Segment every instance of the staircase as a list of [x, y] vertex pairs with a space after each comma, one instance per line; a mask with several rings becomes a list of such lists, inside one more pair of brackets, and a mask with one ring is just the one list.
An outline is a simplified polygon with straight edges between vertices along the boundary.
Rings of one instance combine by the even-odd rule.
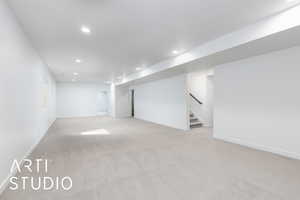
[[190, 113], [190, 127], [191, 129], [196, 128], [202, 127], [203, 125], [199, 120], [193, 113]]

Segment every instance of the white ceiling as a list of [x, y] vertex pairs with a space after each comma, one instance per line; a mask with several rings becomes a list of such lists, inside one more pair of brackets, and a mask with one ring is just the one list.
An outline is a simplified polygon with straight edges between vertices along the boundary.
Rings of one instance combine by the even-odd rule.
[[[83, 82], [115, 80], [119, 76], [134, 73], [136, 67], [149, 66], [172, 56], [172, 50], [186, 51], [205, 42], [226, 34], [270, 15], [288, 8], [300, 1], [277, 0], [157, 0], [8, 0], [11, 6], [37, 50], [48, 65], [58, 81], [72, 81], [74, 71], [79, 73], [78, 80]], [[91, 28], [91, 35], [81, 34], [80, 28], [83, 24]], [[82, 63], [76, 63], [74, 59], [81, 59]]]

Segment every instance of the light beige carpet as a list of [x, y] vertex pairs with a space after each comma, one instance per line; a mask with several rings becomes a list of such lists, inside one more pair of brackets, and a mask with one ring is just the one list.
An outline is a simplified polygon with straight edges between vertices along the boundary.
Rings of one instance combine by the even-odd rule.
[[[138, 120], [128, 119], [120, 119], [116, 120], [108, 117], [95, 117], [93, 118], [63, 119], [57, 120], [48, 133], [29, 158], [46, 158], [50, 160], [49, 169], [47, 176], [71, 176], [73, 180], [73, 187], [69, 192], [55, 191], [41, 191], [37, 192], [30, 189], [23, 191], [12, 191], [7, 189], [0, 198], [2, 200], [94, 200], [98, 199], [105, 200], [249, 200], [300, 200], [300, 161], [290, 159], [267, 153], [212, 139], [210, 129], [201, 128], [186, 132]], [[17, 176], [42, 176], [46, 174], [23, 172]], [[92, 133], [82, 133], [96, 129], [99, 135], [88, 135]]]

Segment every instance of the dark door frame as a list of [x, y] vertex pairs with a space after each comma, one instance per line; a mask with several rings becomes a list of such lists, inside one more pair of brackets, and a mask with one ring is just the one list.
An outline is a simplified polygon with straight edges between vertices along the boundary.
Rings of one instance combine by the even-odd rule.
[[134, 107], [134, 89], [132, 89], [131, 92], [131, 117], [134, 117], [134, 113], [135, 115], [134, 110], [135, 112]]

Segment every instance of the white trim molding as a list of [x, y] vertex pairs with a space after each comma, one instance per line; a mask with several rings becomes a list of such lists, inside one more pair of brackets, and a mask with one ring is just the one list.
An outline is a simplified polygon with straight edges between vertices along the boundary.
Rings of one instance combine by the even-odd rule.
[[[42, 140], [48, 132], [50, 128], [54, 123], [56, 120], [56, 119], [51, 122], [46, 132], [39, 138], [38, 142], [33, 145], [27, 152], [19, 162], [19, 165], [22, 166], [24, 161], [24, 159], [28, 158], [29, 156], [30, 155], [31, 155], [34, 150]], [[11, 177], [16, 175], [17, 174], [17, 170], [15, 167], [15, 170], [13, 172], [9, 173], [7, 177], [1, 182], [0, 187], [0, 198], [2, 194], [5, 191], [9, 184], [9, 181]]]
[[294, 152], [292, 152], [281, 149], [270, 147], [263, 145], [251, 143], [241, 140], [243, 139], [236, 138], [224, 137], [216, 135], [212, 136], [216, 139], [231, 143], [247, 147], [253, 149], [261, 151], [263, 151], [275, 154], [289, 158], [294, 159], [300, 160], [300, 155]]

